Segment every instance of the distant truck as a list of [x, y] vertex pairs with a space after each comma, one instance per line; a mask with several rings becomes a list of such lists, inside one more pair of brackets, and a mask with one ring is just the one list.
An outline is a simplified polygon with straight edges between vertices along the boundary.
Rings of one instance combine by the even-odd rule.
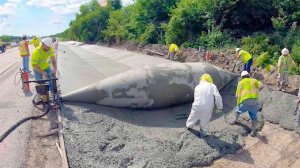
[[3, 54], [6, 50], [6, 46], [1, 40], [0, 38], [0, 50]]

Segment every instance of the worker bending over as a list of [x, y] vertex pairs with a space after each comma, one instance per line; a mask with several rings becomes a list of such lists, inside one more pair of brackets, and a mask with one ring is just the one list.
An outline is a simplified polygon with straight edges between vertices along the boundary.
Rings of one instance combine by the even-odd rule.
[[[57, 70], [57, 68], [54, 51], [51, 47], [52, 47], [53, 43], [51, 38], [45, 38], [42, 40], [42, 44], [33, 51], [32, 56], [31, 62], [36, 80], [48, 79], [51, 78], [52, 74], [55, 74]], [[51, 71], [48, 61], [49, 57], [50, 58], [53, 66], [53, 70]], [[53, 92], [53, 86], [51, 81], [49, 85], [51, 91]]]
[[208, 131], [209, 122], [212, 116], [212, 113], [216, 102], [216, 105], [219, 113], [220, 112], [221, 112], [223, 108], [222, 98], [217, 88], [213, 83], [213, 80], [209, 74], [205, 74], [201, 76], [199, 86], [198, 84], [195, 88], [194, 95], [194, 103], [193, 101], [191, 112], [186, 122], [186, 126], [188, 130], [189, 130], [194, 127], [199, 120], [200, 120], [200, 132], [203, 136], [207, 136], [208, 135], [207, 131]]
[[175, 44], [170, 44], [169, 49], [168, 55], [168, 59], [172, 60], [172, 62], [175, 58], [180, 52], [180, 48]]
[[242, 71], [241, 75], [242, 79], [238, 84], [236, 92], [237, 102], [237, 111], [235, 114], [235, 119], [228, 124], [234, 125], [238, 119], [239, 115], [247, 111], [249, 115], [251, 120], [251, 136], [255, 136], [256, 134], [257, 120], [258, 106], [259, 92], [263, 87], [262, 83], [254, 78], [250, 78], [250, 74], [246, 71]]
[[253, 64], [253, 59], [250, 53], [246, 51], [241, 49], [242, 48], [236, 48], [237, 57], [235, 61], [234, 62], [235, 64], [240, 57], [241, 57], [243, 64], [244, 62], [244, 66], [243, 70], [248, 72], [249, 73], [250, 73], [252, 62]]

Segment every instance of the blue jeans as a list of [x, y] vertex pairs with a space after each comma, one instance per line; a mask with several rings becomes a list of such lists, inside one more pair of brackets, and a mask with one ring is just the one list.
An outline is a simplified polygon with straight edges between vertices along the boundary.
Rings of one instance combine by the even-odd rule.
[[[42, 74], [35, 70], [33, 70], [34, 74], [36, 80], [42, 80], [43, 78]], [[53, 78], [52, 75], [52, 73], [50, 67], [49, 67], [45, 70], [44, 70], [47, 74], [49, 79]], [[53, 89], [54, 91], [53, 86], [53, 81], [50, 81], [49, 84], [49, 88], [50, 92], [54, 93], [53, 92]]]
[[244, 69], [242, 70], [246, 70], [249, 74], [250, 72], [251, 66], [253, 62], [253, 58], [252, 57], [249, 61], [248, 59], [248, 62], [244, 64]]
[[27, 72], [29, 72], [29, 56], [22, 56], [23, 62], [23, 70]]
[[243, 101], [242, 103], [238, 105], [238, 113], [241, 114], [245, 112], [248, 112], [249, 116], [252, 121], [256, 121], [257, 119], [258, 108], [258, 104], [254, 104], [248, 105], [245, 101], [245, 104]]

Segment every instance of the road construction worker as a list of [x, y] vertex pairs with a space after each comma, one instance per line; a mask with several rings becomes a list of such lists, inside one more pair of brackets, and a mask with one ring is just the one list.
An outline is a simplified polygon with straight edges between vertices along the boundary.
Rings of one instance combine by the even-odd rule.
[[[32, 56], [31, 62], [36, 80], [46, 79], [51, 78], [52, 74], [56, 74], [57, 68], [54, 51], [52, 47], [53, 45], [52, 39], [50, 38], [45, 38], [43, 39], [42, 40], [42, 44], [33, 51]], [[48, 61], [49, 57], [50, 58], [53, 66], [53, 70], [51, 71]], [[50, 90], [53, 91], [52, 81], [51, 83], [50, 81]]]
[[278, 90], [281, 91], [285, 91], [285, 89], [288, 84], [288, 72], [290, 65], [295, 64], [295, 63], [289, 54], [289, 50], [287, 48], [283, 48], [281, 52], [282, 54], [279, 58], [277, 66], [278, 68], [278, 75], [279, 73], [278, 80]]
[[[56, 74], [57, 68], [56, 64], [55, 55], [53, 48], [53, 42], [51, 38], [45, 38], [40, 42], [42, 42], [40, 46], [39, 46], [33, 51], [32, 56], [31, 62], [36, 80], [49, 79]], [[55, 129], [58, 128], [57, 119], [57, 115], [55, 112], [51, 112], [47, 114], [47, 115], [50, 121], [50, 125], [51, 129]], [[53, 81], [49, 81], [49, 87], [50, 93], [54, 94], [53, 93]], [[51, 70], [48, 61], [50, 57], [53, 66], [53, 70]]]
[[296, 119], [296, 129], [300, 129], [300, 86], [299, 88], [298, 95], [297, 106], [298, 104]]
[[237, 113], [236, 111], [234, 120], [229, 123], [231, 125], [235, 124], [238, 119], [239, 115], [247, 111], [249, 115], [251, 120], [251, 136], [255, 136], [256, 132], [257, 122], [257, 115], [259, 107], [258, 106], [259, 92], [263, 87], [262, 83], [254, 78], [250, 78], [250, 74], [246, 71], [242, 71], [241, 75], [242, 79], [238, 84], [236, 92], [237, 102]]
[[237, 57], [235, 61], [234, 62], [235, 64], [240, 57], [241, 57], [243, 64], [244, 62], [244, 66], [243, 70], [248, 71], [248, 73], [250, 73], [252, 62], [253, 64], [253, 59], [250, 53], [246, 51], [241, 49], [242, 48], [236, 48]]
[[195, 87], [194, 96], [194, 100], [190, 114], [186, 122], [186, 128], [189, 130], [194, 127], [199, 120], [200, 120], [200, 134], [204, 136], [208, 135], [207, 131], [208, 131], [209, 122], [212, 116], [213, 110], [216, 103], [216, 105], [218, 110], [216, 111], [221, 112], [223, 108], [222, 98], [217, 88], [213, 83], [213, 81], [212, 77], [208, 74], [203, 74], [200, 79], [200, 84]]
[[38, 38], [37, 37], [33, 37], [31, 42], [34, 46], [36, 48], [39, 46], [40, 42]]
[[177, 55], [178, 54], [180, 53], [180, 48], [175, 44], [170, 44], [169, 49], [168, 55], [168, 59], [172, 60], [173, 61]]
[[27, 36], [25, 35], [23, 35], [22, 40], [20, 43], [19, 47], [20, 51], [20, 56], [22, 57], [23, 61], [23, 70], [27, 72], [29, 72], [29, 59], [30, 53], [28, 45], [29, 46], [27, 39]]

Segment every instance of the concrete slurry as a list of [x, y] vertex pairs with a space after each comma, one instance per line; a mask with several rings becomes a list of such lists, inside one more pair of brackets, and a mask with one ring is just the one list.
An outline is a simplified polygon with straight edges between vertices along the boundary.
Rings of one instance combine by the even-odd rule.
[[[233, 116], [232, 112], [236, 104], [235, 93], [237, 83], [237, 79], [221, 90], [224, 106], [224, 113], [230, 115], [226, 117], [222, 114], [214, 113], [210, 127], [211, 135], [205, 138], [200, 138], [198, 134], [199, 128], [195, 127], [191, 132], [185, 130], [185, 118], [181, 119], [182, 115], [190, 113], [191, 103], [167, 108], [152, 110], [144, 110], [120, 108], [113, 108], [97, 105], [78, 103], [64, 103], [62, 109], [65, 141], [70, 167], [186, 167], [206, 166], [211, 164], [213, 160], [217, 159], [229, 153], [233, 153], [244, 145], [244, 137], [250, 132], [249, 123], [250, 125], [248, 114], [243, 114], [240, 118], [238, 124], [233, 126], [226, 124]], [[63, 93], [67, 93], [111, 76], [141, 65], [134, 64], [127, 60], [125, 51], [120, 51], [103, 47], [83, 45], [84, 46], [72, 46], [64, 45], [60, 47], [67, 51], [59, 57], [59, 67], [61, 74], [61, 84]], [[291, 97], [284, 101], [284, 96], [290, 96], [280, 92], [277, 96], [276, 92], [269, 93], [265, 89], [264, 91], [268, 96], [261, 98], [265, 105], [263, 112], [266, 119], [272, 121], [276, 119], [284, 125], [289, 125], [291, 128], [293, 124], [290, 118], [294, 118], [289, 109], [286, 112], [283, 108], [283, 114], [271, 114], [275, 111], [272, 109], [273, 103], [278, 103], [277, 97], [281, 95], [284, 102], [288, 106], [293, 104], [295, 97]], [[108, 72], [104, 67], [106, 62], [110, 62], [114, 72]], [[260, 127], [263, 127], [262, 116], [260, 112]], [[103, 64], [104, 70], [101, 70], [102, 65], [94, 64], [94, 61]], [[152, 56], [142, 56], [150, 60]], [[117, 55], [122, 52], [124, 56]], [[154, 63], [158, 64], [161, 62], [155, 61]], [[130, 55], [135, 55], [130, 51]], [[104, 53], [111, 55], [108, 57]], [[104, 61], [95, 61], [101, 59]], [[141, 58], [139, 61], [143, 62]]]

